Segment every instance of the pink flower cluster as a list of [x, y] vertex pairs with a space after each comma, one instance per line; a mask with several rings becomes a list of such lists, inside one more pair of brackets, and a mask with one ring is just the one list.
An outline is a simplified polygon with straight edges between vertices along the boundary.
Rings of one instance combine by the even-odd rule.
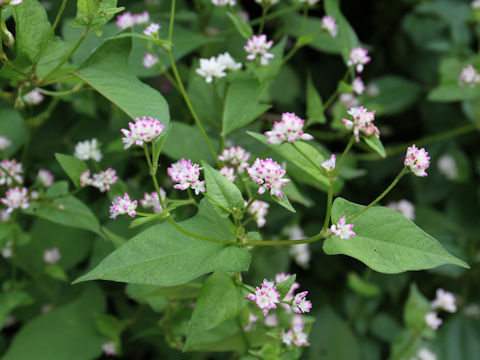
[[132, 27], [137, 24], [144, 24], [148, 23], [150, 19], [149, 14], [146, 10], [142, 13], [138, 14], [133, 14], [129, 12], [127, 12], [117, 16], [117, 20], [116, 23], [117, 27], [121, 30], [123, 30], [127, 28]]
[[313, 136], [309, 134], [303, 132], [303, 128], [305, 121], [300, 118], [293, 113], [283, 113], [282, 117], [280, 122], [275, 122], [272, 130], [264, 132], [268, 137], [268, 142], [272, 144], [280, 144], [286, 142], [293, 142], [296, 140], [312, 140]]
[[299, 315], [295, 315], [291, 320], [291, 324], [292, 328], [286, 331], [282, 328], [281, 336], [282, 342], [288, 346], [294, 345], [298, 347], [305, 346], [309, 346], [308, 338], [308, 334], [303, 332], [305, 327], [303, 318]]
[[109, 168], [107, 170], [103, 170], [98, 173], [93, 175], [93, 178], [90, 177], [90, 171], [89, 169], [82, 173], [81, 173], [79, 182], [82, 187], [88, 186], [92, 186], [98, 188], [100, 192], [110, 191], [112, 185], [113, 185], [118, 181], [118, 177], [116, 175], [116, 170]]
[[249, 293], [248, 295], [248, 299], [255, 301], [259, 309], [263, 310], [263, 315], [267, 317], [269, 309], [276, 309], [276, 304], [280, 303], [280, 293], [278, 292], [274, 281], [269, 282], [265, 278], [260, 288], [257, 286], [255, 290], [255, 294]]
[[17, 183], [22, 184], [23, 182], [23, 168], [22, 164], [18, 162], [14, 159], [10, 160], [6, 159], [0, 162], [0, 186], [5, 185], [10, 186], [14, 179]]
[[342, 216], [336, 225], [334, 224], [330, 227], [330, 232], [336, 236], [338, 236], [342, 239], [350, 239], [351, 237], [356, 235], [357, 234], [353, 231], [353, 224], [346, 224], [346, 216]]
[[375, 114], [375, 110], [370, 112], [366, 111], [368, 110], [362, 106], [351, 108], [347, 113], [351, 115], [353, 119], [353, 121], [344, 118], [342, 121], [345, 126], [348, 130], [353, 130], [353, 133], [357, 142], [360, 142], [359, 136], [360, 131], [363, 135], [368, 136], [374, 135], [378, 138], [380, 137], [380, 133], [377, 127], [373, 123]]
[[426, 171], [429, 167], [430, 163], [430, 158], [427, 151], [424, 148], [418, 149], [414, 143], [411, 147], [408, 147], [404, 162], [405, 166], [408, 166], [414, 175], [423, 177], [428, 175]]
[[359, 95], [363, 94], [366, 88], [365, 89], [365, 85], [363, 81], [360, 77], [356, 77], [352, 83], [351, 88], [352, 86], [353, 91]]
[[248, 166], [248, 161], [250, 157], [250, 153], [246, 152], [245, 148], [239, 146], [235, 147], [231, 147], [228, 149], [224, 149], [221, 155], [218, 156], [218, 159], [223, 162], [231, 165], [237, 168], [238, 173], [242, 174]]
[[463, 87], [467, 84], [472, 87], [476, 84], [480, 82], [480, 76], [475, 68], [470, 64], [469, 65], [463, 68], [459, 77], [458, 80], [459, 85]]
[[12, 142], [5, 136], [0, 136], [0, 152], [3, 151], [12, 145]]
[[[309, 291], [304, 291], [294, 295], [295, 291], [300, 287], [300, 283], [294, 282], [286, 295], [282, 300], [285, 309], [290, 313], [290, 309], [297, 313], [307, 313], [311, 311], [312, 305], [311, 301], [307, 300], [306, 297]], [[290, 274], [280, 273], [276, 275], [275, 280], [278, 283], [288, 280], [291, 276]], [[285, 303], [290, 303], [290, 306], [289, 306]]]
[[129, 130], [125, 129], [121, 129], [121, 130], [125, 137], [121, 140], [125, 144], [124, 149], [128, 148], [134, 144], [138, 146], [143, 146], [144, 143], [150, 142], [160, 135], [160, 133], [165, 129], [164, 125], [159, 122], [156, 118], [142, 116], [144, 117], [140, 118], [136, 118], [135, 123], [129, 122]]
[[182, 158], [177, 162], [172, 164], [167, 170], [168, 175], [171, 177], [172, 181], [178, 183], [174, 185], [174, 189], [186, 190], [190, 188], [195, 191], [196, 196], [201, 192], [205, 192], [205, 182], [199, 180], [200, 173], [201, 167], [197, 164], [192, 163], [191, 160], [186, 160]]
[[368, 55], [368, 51], [365, 49], [359, 46], [359, 47], [352, 48], [351, 52], [349, 56], [349, 60], [347, 64], [350, 66], [355, 66], [358, 73], [361, 73], [363, 70], [365, 65], [371, 61], [371, 59]]
[[321, 166], [328, 172], [330, 172], [334, 170], [336, 165], [336, 157], [333, 153], [330, 158], [331, 159], [326, 160], [321, 163]]
[[125, 193], [123, 198], [119, 196], [116, 201], [113, 201], [110, 207], [110, 218], [115, 219], [119, 215], [127, 214], [131, 217], [136, 217], [137, 200], [132, 201], [127, 193]]
[[61, 254], [58, 248], [54, 247], [56, 248], [48, 249], [44, 250], [44, 254], [43, 258], [46, 263], [50, 264], [54, 264], [58, 262], [61, 258]]
[[143, 32], [143, 34], [148, 36], [157, 37], [158, 35], [158, 33], [161, 27], [161, 25], [157, 23], [152, 22]]
[[27, 188], [25, 187], [22, 188], [17, 187], [11, 188], [6, 192], [5, 197], [0, 199], [0, 201], [8, 207], [6, 211], [8, 213], [12, 213], [16, 209], [26, 209], [30, 207], [30, 204], [28, 203], [29, 197], [27, 193]]
[[267, 36], [263, 34], [261, 35], [253, 35], [252, 38], [248, 39], [247, 43], [244, 47], [244, 50], [250, 55], [247, 55], [247, 59], [253, 61], [251, 60], [259, 59], [261, 65], [265, 66], [269, 64], [270, 59], [274, 58], [274, 54], [267, 52], [273, 45], [273, 41], [267, 41]]
[[331, 36], [335, 38], [337, 36], [338, 32], [338, 26], [336, 23], [336, 19], [330, 16], [326, 15], [322, 17], [321, 25], [322, 29], [328, 32]]
[[154, 65], [158, 63], [159, 59], [160, 58], [156, 55], [154, 55], [149, 52], [147, 52], [144, 57], [142, 62], [144, 67], [147, 68], [152, 68]]
[[54, 178], [53, 174], [49, 171], [45, 169], [40, 169], [37, 176], [37, 180], [40, 185], [44, 187], [49, 187], [53, 185], [54, 183]]
[[[159, 212], [163, 211], [158, 195], [156, 191], [155, 191], [151, 193], [152, 194], [146, 193], [144, 195], [144, 199], [139, 200], [143, 208], [152, 208], [155, 213], [159, 213]], [[163, 201], [165, 204], [166, 197], [166, 193], [164, 189], [160, 188], [160, 193]]]
[[[254, 200], [253, 202], [247, 211], [255, 220], [257, 222], [257, 226], [260, 228], [264, 226], [266, 222], [265, 216], [266, 216], [268, 212], [269, 204], [263, 201], [258, 200]], [[248, 203], [247, 200], [246, 202], [245, 200], [245, 207]]]
[[257, 158], [251, 167], [247, 169], [248, 173], [253, 181], [262, 186], [258, 190], [258, 194], [262, 194], [269, 189], [272, 196], [283, 197], [281, 189], [291, 180], [287, 179], [283, 179], [283, 177], [286, 173], [278, 163], [269, 158], [265, 159], [265, 160]]
[[234, 174], [235, 169], [227, 166], [223, 166], [222, 169], [219, 170], [219, 173], [230, 181], [235, 181], [236, 177]]

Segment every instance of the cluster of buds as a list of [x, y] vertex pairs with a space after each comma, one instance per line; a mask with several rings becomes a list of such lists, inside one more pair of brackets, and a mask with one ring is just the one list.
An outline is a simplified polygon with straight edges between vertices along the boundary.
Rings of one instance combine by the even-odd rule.
[[102, 156], [100, 149], [100, 143], [94, 137], [93, 139], [84, 141], [77, 143], [75, 147], [74, 156], [82, 160], [88, 161], [86, 160], [92, 159], [98, 162], [101, 160]]
[[426, 171], [429, 167], [430, 163], [430, 158], [427, 151], [424, 148], [418, 149], [414, 143], [411, 147], [408, 147], [404, 162], [405, 166], [408, 166], [414, 175], [418, 176], [423, 177], [428, 175]]
[[353, 230], [354, 225], [352, 224], [346, 224], [346, 216], [342, 216], [338, 222], [337, 224], [333, 224], [330, 229], [330, 232], [336, 236], [338, 236], [342, 239], [350, 239], [351, 237], [356, 235], [356, 234]]
[[37, 105], [44, 101], [44, 96], [39, 90], [35, 89], [34, 89], [23, 96], [23, 98], [24, 102], [30, 105]]
[[233, 182], [235, 181], [236, 177], [234, 174], [235, 169], [231, 167], [225, 166], [219, 170], [219, 173], [230, 181]]
[[[336, 23], [336, 19], [330, 16], [326, 15], [322, 17], [321, 24], [322, 29], [328, 32], [331, 36], [335, 38], [337, 36], [338, 32], [338, 26]], [[312, 0], [316, 2], [318, 0]], [[303, 0], [306, 1], [308, 0]]]
[[259, 185], [258, 193], [263, 194], [267, 190], [269, 190], [272, 196], [283, 197], [281, 189], [291, 180], [282, 178], [287, 173], [278, 163], [269, 158], [265, 159], [265, 160], [257, 158], [251, 167], [247, 169], [248, 173], [253, 181]]
[[11, 188], [5, 193], [5, 198], [1, 198], [0, 201], [1, 202], [8, 207], [6, 211], [8, 214], [12, 212], [17, 209], [26, 209], [30, 207], [30, 205], [28, 202], [29, 198], [27, 188], [25, 187], [22, 188], [17, 187]]
[[186, 190], [190, 188], [194, 190], [197, 196], [200, 192], [205, 192], [205, 182], [199, 180], [200, 173], [201, 167], [197, 164], [192, 163], [191, 160], [186, 160], [182, 158], [177, 162], [172, 164], [167, 170], [168, 175], [171, 177], [172, 181], [178, 183], [174, 185], [174, 189]]
[[[152, 208], [155, 213], [158, 213], [164, 210], [159, 199], [158, 194], [158, 193], [154, 191], [151, 194], [147, 193], [144, 194], [144, 199], [139, 200], [143, 208]], [[164, 204], [165, 204], [166, 198], [166, 193], [164, 189], [160, 188], [160, 193]]]
[[[265, 218], [268, 212], [269, 204], [263, 201], [258, 200], [254, 200], [250, 207], [249, 207], [247, 211], [249, 215], [250, 215], [254, 218], [256, 222], [258, 227], [260, 228], [264, 226], [266, 222]], [[245, 207], [248, 203], [249, 202], [245, 201], [244, 205]]]
[[259, 309], [263, 310], [263, 315], [266, 316], [268, 315], [268, 311], [272, 309], [276, 309], [278, 304], [280, 303], [280, 298], [281, 296], [276, 287], [274, 281], [269, 282], [265, 278], [259, 289], [258, 285], [255, 289], [255, 294], [249, 293], [248, 295], [248, 299], [255, 301]]
[[103, 170], [96, 174], [95, 173], [91, 179], [90, 175], [90, 171], [89, 169], [82, 173], [81, 173], [79, 182], [82, 187], [91, 186], [95, 187], [101, 192], [110, 191], [112, 185], [113, 185], [118, 181], [118, 177], [116, 175], [116, 170], [109, 168], [107, 170]]
[[158, 63], [159, 59], [160, 58], [156, 55], [154, 55], [149, 52], [147, 52], [144, 57], [142, 62], [144, 67], [147, 68], [151, 68], [156, 64]]
[[321, 163], [321, 165], [327, 172], [331, 172], [335, 169], [336, 165], [336, 157], [333, 153], [330, 158], [331, 159], [326, 160]]
[[221, 78], [227, 75], [226, 71], [235, 71], [241, 68], [242, 64], [235, 61], [229, 53], [225, 52], [226, 53], [218, 55], [218, 57], [214, 57], [214, 56], [209, 59], [204, 58], [200, 60], [200, 68], [196, 69], [197, 74], [204, 78], [207, 83], [211, 83], [214, 78]]
[[480, 73], [479, 75], [477, 71], [470, 63], [469, 65], [463, 68], [462, 69], [461, 73], [458, 79], [458, 82], [461, 87], [468, 85], [472, 88], [475, 84], [480, 83]]
[[270, 59], [274, 58], [274, 54], [268, 52], [273, 45], [273, 41], [267, 41], [267, 36], [263, 34], [261, 35], [253, 35], [252, 38], [248, 39], [247, 43], [244, 47], [244, 50], [250, 55], [247, 55], [247, 59], [251, 61], [256, 59], [260, 59], [259, 60], [260, 65], [265, 66], [269, 64]]
[[54, 175], [49, 171], [45, 169], [40, 169], [37, 176], [37, 182], [42, 186], [46, 188], [52, 186], [54, 183], [54, 179], [55, 181]]
[[221, 155], [218, 156], [218, 159], [223, 162], [231, 165], [237, 168], [238, 173], [241, 175], [248, 166], [248, 161], [250, 157], [250, 153], [246, 152], [246, 150], [239, 146], [235, 147], [231, 147], [228, 149], [224, 149]]
[[300, 118], [293, 113], [283, 113], [282, 116], [281, 121], [274, 123], [273, 129], [264, 133], [268, 138], [268, 142], [271, 144], [280, 144], [286, 142], [293, 142], [296, 140], [312, 140], [313, 136], [309, 134], [303, 132], [303, 128], [305, 121]]
[[0, 152], [3, 151], [12, 145], [12, 142], [5, 136], [0, 136]]
[[303, 332], [305, 327], [303, 318], [299, 314], [291, 318], [291, 324], [292, 328], [286, 331], [282, 328], [281, 336], [282, 342], [288, 346], [294, 345], [298, 347], [306, 346], [310, 345], [308, 341], [308, 334]]
[[371, 59], [368, 55], [368, 51], [365, 49], [359, 46], [359, 47], [352, 48], [351, 52], [350, 53], [348, 63], [347, 61], [348, 66], [355, 66], [356, 71], [360, 74], [363, 70], [365, 65], [371, 61]]
[[143, 146], [144, 143], [150, 142], [159, 136], [165, 127], [155, 118], [143, 116], [142, 118], [136, 118], [135, 123], [129, 122], [129, 130], [125, 129], [121, 129], [121, 131], [125, 137], [121, 139], [124, 144], [124, 149], [128, 148], [134, 144], [138, 146]]
[[127, 193], [125, 193], [123, 198], [119, 196], [116, 201], [113, 201], [110, 207], [110, 218], [115, 219], [119, 215], [126, 214], [131, 217], [136, 217], [137, 200], [132, 201]]
[[146, 11], [142, 12], [144, 13], [137, 14], [133, 14], [129, 12], [119, 15], [117, 17], [116, 26], [121, 30], [132, 27], [135, 25], [140, 24], [140, 25], [148, 23], [150, 19], [149, 13]]
[[360, 132], [364, 135], [367, 136], [375, 135], [378, 139], [380, 137], [380, 133], [377, 127], [373, 123], [375, 114], [375, 110], [370, 112], [362, 106], [351, 108], [347, 113], [352, 116], [353, 120], [349, 120], [344, 118], [342, 121], [345, 126], [348, 130], [352, 130], [356, 141], [359, 142], [360, 140], [359, 136]]
[[23, 183], [23, 168], [22, 164], [18, 162], [14, 159], [10, 160], [6, 159], [0, 162], [0, 186], [5, 185], [10, 186], [14, 182], [21, 184]]
[[61, 258], [61, 254], [58, 248], [54, 247], [56, 248], [48, 249], [47, 248], [44, 252], [43, 258], [44, 262], [48, 263], [49, 264], [54, 264], [58, 262]]

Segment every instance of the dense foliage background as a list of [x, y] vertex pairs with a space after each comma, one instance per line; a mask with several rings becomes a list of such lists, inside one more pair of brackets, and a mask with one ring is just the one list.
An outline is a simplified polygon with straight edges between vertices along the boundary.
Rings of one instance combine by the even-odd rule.
[[[471, 8], [469, 1], [447, 0], [345, 1], [340, 2], [342, 13], [372, 58], [362, 75], [368, 91], [358, 99], [365, 107], [376, 110], [376, 121], [387, 154], [384, 159], [360, 143], [349, 156], [338, 193], [356, 203], [367, 204], [391, 183], [402, 166], [405, 149], [413, 143], [427, 148], [432, 159], [428, 178], [405, 177], [381, 204], [406, 199], [415, 205], [415, 223], [437, 239], [449, 252], [470, 264], [470, 270], [447, 264], [428, 271], [381, 275], [351, 257], [325, 255], [319, 242], [310, 245], [311, 259], [307, 266], [296, 265], [287, 247], [255, 247], [250, 269], [243, 279], [252, 286], [281, 272], [294, 273], [312, 301], [310, 344], [301, 357], [306, 359], [351, 360], [410, 359], [420, 346], [427, 346], [443, 360], [477, 359], [480, 351], [480, 251], [480, 149], [478, 139], [480, 92], [477, 86], [459, 86], [457, 79], [464, 65], [480, 66], [478, 54], [480, 11]], [[64, 180], [50, 196], [65, 193], [68, 178], [54, 154], [74, 154], [75, 143], [97, 137], [103, 153], [99, 168], [113, 167], [121, 179], [108, 194], [89, 187], [75, 195], [83, 204], [72, 203], [72, 211], [85, 214], [81, 226], [68, 227], [68, 221], [55, 213], [18, 215], [19, 229], [12, 230], [0, 222], [0, 245], [5, 246], [11, 237], [15, 237], [14, 257], [0, 260], [0, 321], [9, 320], [0, 335], [0, 353], [5, 360], [50, 360], [102, 358], [101, 344], [115, 340], [121, 359], [204, 359], [255, 358], [242, 354], [243, 340], [232, 335], [226, 342], [219, 333], [192, 349], [200, 352], [181, 352], [191, 313], [203, 277], [177, 291], [105, 281], [70, 284], [89, 271], [117, 247], [148, 226], [130, 228], [130, 218], [108, 219], [108, 208], [114, 195], [126, 190], [137, 199], [153, 189], [141, 150], [123, 151], [120, 130], [131, 120], [124, 111], [87, 85], [68, 95], [54, 92], [69, 91], [79, 80], [66, 79], [44, 87], [53, 93], [37, 106], [21, 106], [15, 100], [16, 89], [30, 86], [15, 78], [5, 66], [0, 72], [3, 95], [0, 107], [0, 132], [15, 142], [2, 156], [23, 162], [28, 184], [32, 184], [39, 169], [49, 169], [58, 181]], [[294, 112], [306, 119], [308, 103], [307, 88], [313, 85], [325, 101], [334, 93], [345, 72], [344, 49], [320, 29], [320, 18], [326, 13], [321, 2], [308, 12], [308, 18], [302, 26], [302, 7], [295, 1], [282, 0], [272, 12], [291, 9], [265, 24], [265, 33], [281, 47], [276, 54], [289, 53], [299, 35], [313, 35], [274, 76], [258, 101], [273, 106], [246, 127], [231, 132], [226, 140], [245, 147], [255, 158], [269, 149], [245, 132], [267, 131], [283, 112]], [[217, 150], [221, 147], [217, 128], [221, 120], [213, 88], [195, 73], [199, 60], [228, 51], [236, 60], [245, 63], [244, 39], [236, 30], [222, 8], [214, 8], [208, 0], [177, 1], [173, 54], [187, 91]], [[133, 37], [127, 65], [105, 60], [97, 76], [123, 78], [121, 95], [128, 101], [129, 84], [133, 93], [137, 86], [124, 73], [130, 73], [161, 92], [168, 104], [172, 126], [160, 158], [160, 184], [172, 198], [185, 198], [184, 194], [174, 191], [165, 169], [180, 158], [215, 163], [182, 98], [158, 67], [147, 69], [142, 66], [143, 55], [153, 44]], [[306, 235], [313, 235], [324, 220], [326, 190], [289, 161], [286, 167], [297, 188], [288, 195], [297, 212], [293, 214], [272, 202], [262, 234], [267, 239], [278, 237], [289, 239], [288, 228], [299, 226]], [[444, 323], [436, 333], [418, 332], [408, 315], [435, 297], [436, 288], [443, 288], [457, 295], [458, 312], [444, 315]], [[327, 122], [319, 120], [308, 131], [319, 140], [318, 150], [325, 156], [344, 151], [346, 135], [336, 125], [348, 110], [337, 100], [326, 111]], [[166, 39], [171, 2], [167, 1], [119, 1], [117, 5], [137, 14], [148, 9], [151, 18], [161, 24], [160, 39]], [[75, 1], [68, 1], [56, 33], [64, 43], [63, 49], [49, 53], [53, 59], [81, 37], [83, 29], [71, 28], [78, 9]], [[105, 26], [100, 36], [91, 32], [69, 61], [71, 69], [80, 66], [103, 41], [119, 32], [113, 19]], [[62, 257], [55, 267], [46, 266], [42, 258], [45, 248], [59, 247]], [[237, 3], [254, 19], [261, 17], [261, 7], [252, 0]], [[62, 1], [42, 1], [52, 24]], [[190, 218], [197, 212], [194, 206], [185, 206], [175, 211], [177, 220]], [[154, 96], [135, 105], [137, 110], [157, 108]], [[15, 36], [15, 20], [3, 11], [7, 26]], [[164, 51], [158, 45], [156, 50], [166, 69], [170, 68]], [[438, 161], [450, 157], [455, 165], [444, 169]], [[92, 223], [102, 225], [102, 236], [91, 231]], [[277, 359], [265, 352], [262, 359]], [[23, 7], [37, 0], [24, 0]], [[84, 213], [84, 203], [92, 210]], [[272, 154], [279, 161], [285, 161], [281, 156]]]

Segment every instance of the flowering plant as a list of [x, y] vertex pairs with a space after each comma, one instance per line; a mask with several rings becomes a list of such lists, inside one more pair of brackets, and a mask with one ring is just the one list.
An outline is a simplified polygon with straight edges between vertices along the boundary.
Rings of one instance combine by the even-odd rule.
[[[34, 0], [0, 1], [1, 60], [0, 173], [1, 323], [5, 330], [0, 346], [3, 359], [96, 359], [103, 355], [127, 358], [224, 358], [211, 352], [229, 352], [237, 359], [385, 359], [435, 359], [445, 352], [444, 341], [464, 329], [478, 346], [477, 328], [464, 320], [479, 317], [477, 292], [469, 292], [478, 261], [478, 184], [473, 183], [467, 157], [455, 137], [478, 129], [478, 73], [475, 59], [444, 53], [449, 42], [438, 34], [427, 42], [440, 63], [440, 84], [428, 92], [428, 101], [422, 99], [422, 81], [431, 86], [432, 81], [412, 72], [413, 81], [391, 75], [373, 78], [381, 67], [381, 47], [361, 43], [337, 0], [312, 0], [198, 1], [132, 1], [121, 7], [116, 0], [78, 0], [75, 6], [63, 0], [57, 9]], [[445, 20], [442, 26], [452, 27], [452, 45], [470, 50], [467, 22], [480, 22], [477, 3], [470, 7], [425, 1], [406, 16], [403, 25], [414, 46], [419, 46], [416, 29], [423, 15], [446, 17], [452, 11], [471, 14], [457, 21]], [[458, 127], [445, 120], [444, 131], [424, 137], [413, 136], [419, 129], [410, 114], [416, 103], [422, 117], [441, 122], [450, 111], [459, 122], [464, 116], [472, 123]], [[326, 58], [331, 55], [325, 71], [334, 87], [323, 83], [316, 62]], [[432, 106], [432, 102], [462, 101], [462, 110], [451, 104]], [[447, 279], [462, 277], [465, 285]], [[462, 208], [472, 202], [473, 213]], [[428, 135], [433, 122], [425, 122]]]

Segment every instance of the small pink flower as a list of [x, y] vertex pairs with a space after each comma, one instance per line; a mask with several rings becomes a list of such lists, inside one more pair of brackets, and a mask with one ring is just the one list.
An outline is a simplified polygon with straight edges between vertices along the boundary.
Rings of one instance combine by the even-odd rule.
[[[153, 211], [156, 213], [163, 211], [157, 192], [156, 193], [155, 191], [150, 194], [146, 193], [144, 195], [144, 199], [139, 200], [141, 204], [144, 208], [153, 208]], [[165, 203], [166, 196], [166, 192], [161, 188], [160, 187], [160, 191], [162, 198], [162, 199]]]
[[148, 36], [157, 37], [158, 35], [158, 31], [159, 31], [161, 27], [160, 24], [152, 22], [143, 32], [143, 34]]
[[219, 170], [219, 173], [230, 181], [235, 181], [236, 177], [234, 174], [235, 169], [227, 166], [223, 166], [221, 170]]
[[437, 330], [443, 322], [443, 320], [439, 318], [438, 317], [436, 312], [430, 312], [426, 314], [425, 315], [425, 321], [426, 325], [433, 329], [433, 330]]
[[121, 30], [123, 30], [130, 27], [133, 27], [136, 23], [135, 15], [132, 15], [129, 11], [125, 13], [117, 16], [117, 20], [116, 23], [117, 27]]
[[363, 70], [364, 66], [365, 65], [371, 61], [371, 59], [368, 55], [368, 51], [365, 49], [359, 46], [359, 47], [352, 48], [349, 58], [349, 60], [347, 64], [350, 66], [355, 65], [356, 67], [356, 71], [360, 74]]
[[33, 90], [23, 96], [23, 99], [27, 104], [32, 105], [37, 105], [44, 101], [44, 96], [41, 92], [36, 89]]
[[55, 247], [55, 248], [45, 250], [43, 258], [46, 263], [50, 264], [54, 264], [58, 262], [61, 258], [61, 255], [59, 249]]
[[113, 201], [110, 207], [110, 218], [115, 219], [118, 215], [127, 214], [131, 217], [135, 217], [136, 215], [137, 200], [131, 201], [129, 196], [126, 192], [123, 197], [118, 197], [116, 201]]
[[93, 181], [90, 176], [91, 173], [89, 169], [87, 169], [87, 170], [81, 173], [80, 176], [79, 183], [81, 187], [83, 187], [91, 185], [92, 181]]
[[0, 202], [4, 203], [8, 207], [7, 210], [10, 213], [17, 209], [26, 209], [30, 207], [30, 205], [28, 202], [29, 198], [27, 194], [27, 188], [25, 187], [22, 188], [17, 187], [11, 188], [5, 193], [5, 198], [0, 198]]
[[23, 184], [23, 177], [22, 179], [23, 172], [23, 168], [22, 164], [18, 162], [14, 159], [10, 160], [6, 159], [0, 162], [0, 185], [5, 185], [10, 186], [13, 182], [12, 178], [18, 183]]
[[259, 194], [263, 194], [267, 190], [269, 190], [272, 196], [283, 197], [281, 189], [291, 180], [287, 179], [283, 179], [283, 177], [286, 173], [277, 162], [273, 161], [270, 157], [264, 160], [257, 158], [251, 167], [247, 169], [249, 175], [254, 182], [261, 186], [258, 191]]
[[[266, 222], [265, 218], [268, 212], [269, 204], [263, 201], [258, 200], [254, 200], [253, 202], [247, 211], [250, 216], [254, 217], [254, 218], [257, 223], [257, 226], [260, 228], [264, 226]], [[246, 206], [250, 200], [244, 202], [244, 206]]]
[[363, 94], [366, 88], [364, 84], [364, 83], [360, 77], [356, 77], [353, 82], [352, 85], [352, 87], [353, 91], [359, 95]]
[[192, 163], [191, 160], [186, 160], [182, 158], [177, 162], [172, 164], [167, 170], [168, 175], [171, 177], [172, 181], [177, 183], [173, 187], [180, 190], [186, 190], [189, 188], [193, 189], [197, 195], [201, 192], [205, 192], [205, 182], [199, 180], [200, 173], [201, 167], [197, 164]]
[[413, 173], [417, 176], [423, 177], [428, 175], [426, 171], [429, 167], [430, 163], [430, 158], [427, 151], [424, 148], [418, 149], [414, 143], [412, 146], [407, 149], [407, 151], [404, 162], [405, 166], [408, 166]]
[[303, 132], [303, 128], [305, 121], [300, 118], [293, 113], [283, 113], [282, 118], [280, 122], [275, 122], [272, 130], [264, 133], [268, 136], [268, 142], [272, 144], [280, 144], [286, 142], [293, 142], [296, 140], [312, 140], [313, 136], [309, 134]]
[[144, 67], [147, 68], [151, 68], [156, 64], [158, 63], [159, 59], [159, 57], [148, 52], [144, 55], [143, 62], [142, 62]]
[[435, 309], [442, 309], [451, 313], [455, 313], [457, 310], [456, 299], [454, 295], [452, 293], [448, 292], [441, 288], [439, 288], [436, 292], [436, 297], [431, 303], [432, 308]]
[[292, 306], [292, 310], [297, 313], [307, 313], [311, 311], [312, 305], [311, 301], [310, 301], [306, 299], [306, 295], [308, 294], [308, 291], [303, 291], [303, 292], [296, 294], [291, 306]]
[[99, 189], [100, 192], [110, 191], [111, 187], [111, 185], [113, 185], [118, 181], [118, 177], [116, 175], [116, 171], [111, 168], [106, 169], [108, 170], [103, 170], [98, 173], [93, 175], [93, 180], [92, 180], [90, 185], [91, 185]]
[[110, 342], [104, 343], [101, 348], [102, 348], [102, 350], [106, 356], [113, 356], [117, 355], [116, 346], [114, 342], [112, 341]]
[[12, 145], [12, 142], [5, 136], [0, 136], [0, 151], [4, 151], [4, 150]]
[[360, 140], [359, 136], [360, 132], [364, 135], [368, 137], [369, 136], [374, 135], [378, 138], [380, 137], [380, 133], [377, 127], [373, 123], [375, 114], [375, 110], [370, 112], [362, 106], [351, 108], [347, 113], [352, 116], [353, 120], [349, 120], [344, 118], [342, 121], [347, 130], [352, 130], [356, 141], [359, 142]]
[[261, 35], [253, 35], [253, 38], [248, 39], [247, 43], [244, 47], [244, 50], [249, 54], [247, 57], [248, 60], [252, 60], [259, 59], [261, 65], [264, 66], [268, 65], [270, 60], [275, 56], [267, 51], [273, 46], [273, 41], [267, 41], [267, 36], [263, 34]]
[[148, 11], [144, 11], [143, 13], [137, 14], [132, 15], [134, 19], [135, 24], [145, 24], [149, 22], [150, 18]]
[[328, 32], [331, 36], [335, 38], [337, 36], [338, 32], [338, 24], [337, 26], [336, 21], [333, 17], [326, 15], [322, 17], [322, 23], [321, 25], [322, 29]]
[[121, 129], [121, 130], [125, 137], [121, 140], [125, 144], [124, 149], [128, 148], [134, 144], [138, 146], [143, 146], [144, 143], [150, 142], [160, 135], [164, 129], [164, 125], [159, 122], [156, 118], [142, 116], [144, 117], [140, 118], [136, 118], [135, 123], [129, 122], [129, 130], [125, 129]]
[[276, 304], [280, 303], [280, 294], [277, 290], [275, 286], [275, 282], [270, 282], [265, 279], [262, 284], [261, 287], [262, 288], [256, 287], [255, 294], [248, 294], [248, 299], [255, 301], [259, 309], [263, 310], [263, 315], [267, 317], [269, 309], [276, 309]]
[[40, 169], [37, 176], [37, 180], [41, 185], [45, 187], [49, 187], [53, 185], [54, 183], [54, 177], [52, 173], [47, 170], [43, 169]]
[[218, 159], [223, 162], [227, 163], [237, 168], [238, 173], [241, 175], [248, 166], [248, 161], [250, 157], [250, 153], [246, 152], [246, 150], [239, 146], [235, 147], [231, 147], [228, 149], [224, 149], [221, 155], [218, 156]]
[[463, 68], [462, 69], [461, 73], [458, 79], [458, 82], [461, 87], [465, 86], [467, 84], [473, 87], [475, 84], [480, 83], [480, 76], [475, 68], [470, 64], [469, 65]]
[[356, 235], [356, 233], [352, 231], [353, 227], [353, 224], [346, 224], [346, 217], [342, 216], [338, 222], [337, 225], [333, 224], [330, 229], [330, 232], [336, 236], [338, 236], [342, 239], [350, 239], [351, 237]]
[[331, 159], [326, 160], [321, 163], [322, 167], [328, 172], [330, 172], [334, 170], [336, 165], [336, 157], [333, 153], [330, 158]]

